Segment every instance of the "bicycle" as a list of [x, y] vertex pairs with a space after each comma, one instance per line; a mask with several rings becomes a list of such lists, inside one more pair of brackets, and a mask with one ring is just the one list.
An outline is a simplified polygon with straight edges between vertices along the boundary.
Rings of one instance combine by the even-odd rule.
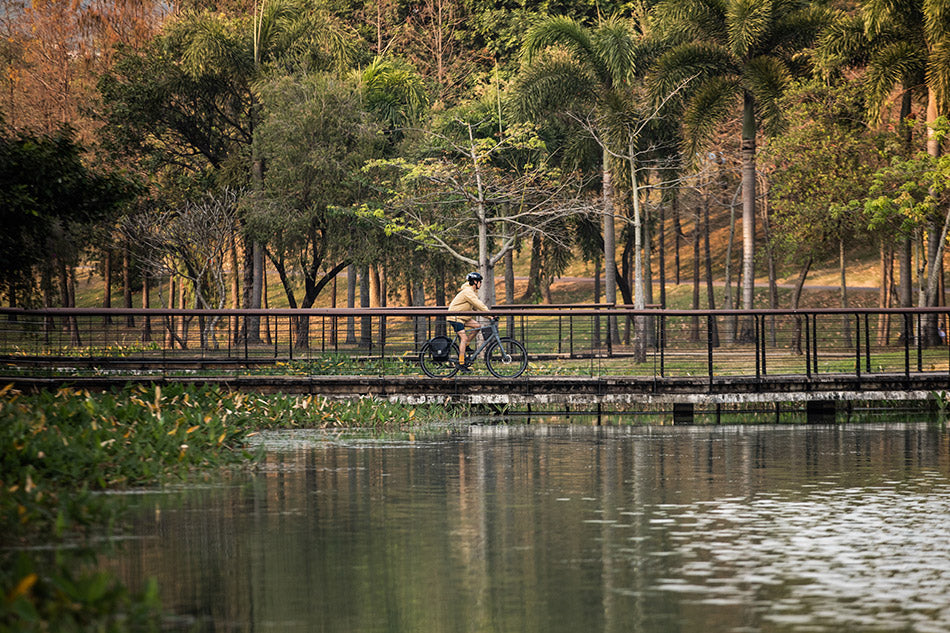
[[[484, 359], [490, 373], [498, 378], [515, 378], [521, 375], [526, 369], [528, 362], [526, 349], [520, 342], [508, 337], [503, 338], [499, 335], [498, 324], [499, 317], [492, 317], [488, 325], [477, 328], [483, 335], [484, 341], [474, 352], [468, 355], [469, 361], [463, 366], [470, 367], [481, 352], [485, 351]], [[419, 362], [424, 372], [431, 378], [449, 378], [455, 375], [461, 368], [457, 362], [459, 355], [459, 338], [457, 333], [454, 340], [442, 335], [434, 337], [423, 346], [419, 355]]]

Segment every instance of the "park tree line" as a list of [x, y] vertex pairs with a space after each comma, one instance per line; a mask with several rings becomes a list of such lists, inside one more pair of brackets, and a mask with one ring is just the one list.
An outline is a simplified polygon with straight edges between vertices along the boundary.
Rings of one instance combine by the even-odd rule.
[[[549, 300], [550, 283], [577, 257], [592, 263], [597, 281], [591, 301], [665, 306], [667, 285], [690, 280], [695, 308], [797, 307], [811, 267], [835, 260], [841, 271], [841, 305], [848, 306], [847, 268], [859, 259], [879, 259], [880, 306], [935, 306], [943, 303], [943, 261], [950, 216], [947, 158], [942, 154], [950, 83], [950, 0], [674, 0], [619, 2], [484, 2], [477, 0], [188, 0], [176, 3], [116, 0], [3, 1], [0, 169], [3, 220], [0, 287], [10, 306], [74, 306], [76, 269], [89, 266], [106, 280], [105, 306], [132, 305], [133, 291], [157, 289], [164, 307], [266, 307], [266, 271], [277, 276], [289, 307], [310, 308], [346, 274], [348, 305], [444, 304], [467, 269], [481, 270], [490, 304]], [[267, 336], [253, 319], [234, 323], [230, 336], [254, 342]], [[751, 321], [735, 320], [713, 335], [740, 342], [751, 337]], [[515, 293], [513, 257], [518, 252], [530, 262], [528, 289]], [[780, 306], [776, 282], [781, 272], [799, 280], [787, 306]], [[639, 351], [652, 344], [648, 322], [632, 323]], [[629, 338], [631, 324], [609, 323], [608, 336]], [[897, 335], [883, 316], [877, 334], [884, 340]], [[202, 328], [202, 345], [215, 344], [213, 322]], [[766, 295], [755, 296], [755, 277], [770, 279]], [[183, 334], [167, 326], [165, 337], [184, 346]], [[495, 297], [495, 278], [504, 278], [505, 297]], [[936, 320], [922, 334], [936, 341]], [[726, 246], [710, 244], [715, 230]]]

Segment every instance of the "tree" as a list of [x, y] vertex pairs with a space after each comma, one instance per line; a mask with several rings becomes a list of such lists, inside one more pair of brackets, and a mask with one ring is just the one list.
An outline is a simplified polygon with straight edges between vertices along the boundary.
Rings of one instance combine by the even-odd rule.
[[[137, 246], [137, 257], [155, 277], [168, 275], [189, 282], [194, 293], [196, 309], [222, 309], [227, 298], [226, 261], [229, 248], [238, 231], [236, 212], [238, 196], [235, 192], [226, 190], [218, 195], [210, 195], [197, 202], [187, 202], [177, 207], [159, 207], [150, 209], [128, 219], [123, 228], [129, 242]], [[220, 317], [216, 316], [207, 321], [201, 329], [201, 347], [216, 346], [215, 327]]]
[[48, 136], [19, 135], [0, 136], [0, 223], [5, 228], [0, 234], [0, 288], [6, 291], [11, 305], [25, 305], [35, 287], [37, 274], [49, 281], [58, 276], [62, 306], [72, 306], [70, 269], [78, 263], [82, 254], [94, 241], [95, 229], [110, 224], [125, 203], [135, 195], [136, 189], [130, 181], [118, 175], [91, 169], [82, 160], [82, 148], [75, 140], [72, 130], [65, 129]]
[[[640, 36], [627, 21], [612, 16], [592, 30], [569, 18], [554, 17], [532, 27], [524, 38], [523, 54], [530, 65], [516, 87], [520, 112], [529, 117], [537, 117], [546, 112], [574, 112], [578, 120], [594, 120], [604, 123], [610, 120], [603, 114], [617, 108], [626, 84], [641, 70], [644, 51]], [[616, 303], [617, 278], [613, 172], [611, 166], [611, 150], [618, 152], [627, 142], [620, 130], [609, 128], [597, 130], [597, 136], [602, 146], [601, 176], [606, 302]], [[615, 320], [611, 319], [609, 328], [614, 340], [618, 337]]]
[[376, 116], [385, 127], [391, 145], [395, 146], [404, 136], [406, 129], [418, 123], [429, 107], [429, 98], [422, 78], [411, 64], [399, 59], [378, 57], [361, 73], [360, 80], [365, 107]]
[[[261, 190], [248, 192], [243, 203], [249, 235], [266, 244], [266, 251], [279, 276], [291, 308], [310, 308], [321, 291], [352, 259], [353, 250], [364, 241], [354, 215], [346, 210], [360, 199], [359, 173], [364, 162], [374, 155], [381, 144], [380, 130], [361, 107], [360, 93], [357, 89], [329, 76], [315, 74], [297, 79], [282, 76], [261, 86], [260, 94], [264, 115], [256, 135], [260, 155], [269, 168]], [[308, 346], [308, 321], [302, 317], [298, 322], [297, 346]]]
[[480, 133], [476, 122], [456, 118], [445, 134], [429, 133], [425, 135], [422, 156], [415, 160], [399, 159], [375, 161], [367, 167], [381, 187], [390, 192], [382, 206], [364, 210], [363, 215], [379, 222], [389, 234], [397, 234], [428, 248], [436, 249], [471, 267], [477, 267], [485, 279], [483, 290], [485, 303], [495, 304], [494, 268], [519, 243], [538, 232], [555, 241], [567, 237], [552, 227], [562, 227], [566, 218], [591, 212], [591, 203], [583, 192], [583, 180], [548, 166], [543, 145], [530, 124], [513, 125], [503, 129], [500, 137], [494, 137], [494, 126], [488, 125], [489, 134]]
[[[862, 121], [861, 114], [865, 107], [859, 85], [853, 84], [832, 87], [814, 81], [793, 86], [781, 101], [789, 125], [783, 134], [770, 139], [762, 150], [762, 166], [769, 175], [773, 225], [773, 238], [778, 244], [774, 250], [785, 254], [789, 262], [800, 267], [799, 283], [792, 299], [792, 309], [797, 309], [802, 286], [812, 263], [838, 254], [842, 284], [842, 307], [847, 307], [845, 244], [852, 249], [858, 248], [862, 237], [867, 239], [869, 222], [864, 213], [863, 197], [869, 188], [884, 145], [881, 136], [873, 133]], [[843, 326], [845, 336], [850, 330], [850, 321], [845, 320]]]
[[[255, 184], [258, 188], [265, 175], [265, 166], [252, 143], [261, 114], [253, 87], [269, 76], [301, 71], [343, 70], [353, 57], [354, 34], [327, 11], [322, 3], [309, 0], [267, 0], [255, 5], [253, 16], [233, 18], [214, 11], [186, 12], [176, 20], [142, 53], [127, 52], [100, 84], [106, 106], [107, 130], [113, 146], [148, 159], [154, 166], [183, 168], [194, 177], [214, 180], [217, 186]], [[245, 244], [244, 307], [259, 309], [263, 292], [263, 253], [261, 245], [252, 241]], [[243, 335], [253, 341], [260, 340], [257, 321], [251, 318]], [[180, 173], [168, 174], [169, 179], [181, 180]]]
[[[682, 120], [691, 155], [704, 144], [712, 132], [727, 117], [734, 116], [738, 104], [741, 115], [743, 263], [743, 309], [754, 308], [756, 172], [756, 137], [761, 126], [767, 131], [775, 131], [780, 120], [779, 101], [790, 79], [802, 70], [801, 51], [816, 35], [825, 15], [810, 3], [799, 0], [663, 0], [653, 9], [662, 33], [673, 46], [658, 60], [651, 88], [656, 98], [663, 98], [687, 79], [693, 78], [682, 102]], [[752, 340], [752, 322], [747, 318], [739, 340]]]
[[[894, 157], [889, 165], [878, 170], [865, 207], [871, 216], [871, 227], [892, 226], [896, 219], [902, 226], [902, 230], [909, 232], [922, 226], [936, 225], [936, 234], [933, 241], [936, 245], [935, 252], [931, 256], [925, 279], [920, 278], [921, 307], [933, 307], [937, 296], [942, 269], [939, 263], [943, 258], [950, 222], [950, 157], [944, 155], [936, 156], [923, 152], [912, 158]], [[950, 128], [945, 117], [940, 117], [933, 126], [934, 136], [938, 143], [942, 142]], [[929, 332], [922, 332], [924, 344], [936, 342]], [[935, 327], [933, 323], [924, 328]]]

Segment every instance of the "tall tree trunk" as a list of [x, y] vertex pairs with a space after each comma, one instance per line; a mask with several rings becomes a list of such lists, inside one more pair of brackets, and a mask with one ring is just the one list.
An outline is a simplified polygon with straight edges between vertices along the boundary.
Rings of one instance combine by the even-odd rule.
[[[150, 287], [149, 276], [147, 273], [143, 273], [142, 280], [143, 287], [142, 292], [142, 308], [147, 310], [150, 309]], [[142, 342], [151, 342], [151, 319], [147, 314], [143, 316], [142, 334], [141, 338]]]
[[[769, 187], [769, 183], [766, 179], [764, 195], [765, 202], [762, 206], [762, 215], [768, 272], [769, 300], [769, 308], [774, 310], [778, 308], [778, 295], [776, 266], [771, 237], [770, 214]], [[773, 347], [777, 347], [777, 333], [776, 318], [774, 314], [769, 317], [770, 329], [770, 342]]]
[[[845, 309], [849, 308], [848, 301], [846, 270], [846, 252], [844, 239], [839, 237], [839, 255], [841, 307]], [[854, 346], [852, 336], [850, 315], [846, 314], [842, 316], [842, 333], [845, 345], [849, 349]]]
[[[736, 204], [741, 188], [737, 188], [730, 205], [730, 216], [728, 237], [724, 268], [724, 309], [733, 310], [738, 307], [738, 296], [733, 296], [732, 277], [732, 264], [736, 222]], [[738, 334], [738, 317], [730, 316], [725, 318], [725, 338], [728, 343], [736, 343]]]
[[[939, 275], [942, 268], [940, 263], [942, 258], [944, 240], [946, 239], [946, 232], [941, 230], [936, 220], [928, 222], [928, 256], [927, 263], [928, 277], [925, 294], [925, 306], [934, 307], [938, 304], [937, 297]], [[940, 141], [933, 126], [939, 113], [936, 93], [931, 88], [928, 92], [927, 123], [927, 151], [930, 156], [936, 158], [940, 156]], [[936, 314], [928, 313], [923, 316], [923, 341], [925, 345], [935, 345], [941, 340], [938, 332], [938, 322]], [[931, 188], [930, 195], [937, 197], [936, 192]]]
[[[335, 349], [337, 344], [338, 336], [338, 320], [336, 316], [332, 316], [330, 322], [330, 344], [331, 348]], [[331, 302], [330, 306], [334, 310], [337, 306], [337, 296], [338, 288], [337, 277], [335, 276], [332, 282]]]
[[[800, 272], [799, 278], [793, 291], [791, 303], [791, 309], [797, 312], [804, 284], [812, 262], [810, 257], [803, 265]], [[802, 344], [802, 316], [795, 314], [795, 327], [793, 335], [793, 348], [798, 355], [803, 355]]]
[[[880, 276], [879, 299], [879, 307], [883, 310], [890, 307], [890, 280], [892, 276], [893, 255], [884, 238], [882, 238], [880, 244]], [[889, 345], [889, 335], [890, 315], [882, 311], [879, 315], [878, 320], [878, 327], [877, 344], [881, 346]]]
[[[165, 329], [164, 340], [164, 347], [167, 349], [173, 349], [175, 342], [175, 317], [169, 315], [164, 318]], [[169, 274], [168, 283], [168, 290], [167, 309], [175, 309], [176, 291], [176, 285], [174, 275]]]
[[[444, 265], [440, 263], [437, 266], [435, 278], [435, 301], [437, 306], [445, 306], [447, 302], [445, 283], [446, 274]], [[436, 319], [436, 324], [435, 331], [436, 335], [442, 336], [446, 335], [446, 317], [439, 315]], [[515, 290], [512, 286], [512, 292]]]
[[681, 272], [680, 249], [681, 239], [684, 235], [681, 224], [679, 198], [678, 189], [674, 188], [672, 195], [673, 227], [675, 260], [675, 268], [674, 272], [676, 285], [681, 284]]
[[[357, 271], [356, 265], [352, 264], [347, 269], [347, 309], [355, 309], [356, 297]], [[346, 327], [346, 333], [345, 344], [356, 344], [355, 325], [355, 318], [352, 316], [347, 316]]]
[[[693, 279], [692, 306], [692, 310], [699, 310], [700, 288], [701, 271], [700, 270], [700, 260], [701, 256], [700, 249], [701, 226], [700, 219], [700, 210], [698, 206], [694, 212], [694, 223], [692, 239], [693, 253], [693, 271], [692, 275]], [[692, 318], [690, 341], [697, 342], [700, 340], [700, 319], [698, 315]]]
[[[261, 309], [263, 298], [264, 270], [264, 250], [262, 245], [258, 241], [254, 241], [252, 247], [253, 252], [252, 271], [252, 284], [249, 298], [250, 302], [249, 308], [254, 309]], [[248, 318], [248, 330], [247, 334], [249, 343], [256, 344], [262, 343], [260, 332], [260, 317], [255, 316]]]
[[[368, 264], [360, 267], [360, 307], [365, 309], [370, 307], [369, 268]], [[371, 349], [373, 343], [372, 328], [372, 317], [366, 316], [362, 316], [360, 320], [360, 346], [366, 349]]]
[[[905, 236], [901, 244], [901, 249], [899, 259], [899, 283], [900, 307], [908, 308], [913, 306], [912, 295], [912, 241], [910, 236]], [[910, 325], [910, 319], [901, 319], [902, 329], [899, 335], [902, 341], [911, 341], [913, 337], [913, 331]]]
[[[605, 269], [605, 299], [608, 304], [617, 305], [617, 280], [615, 223], [613, 203], [613, 187], [609, 153], [605, 148], [602, 156], [603, 204], [604, 247]], [[614, 343], [619, 343], [619, 332], [615, 316], [608, 316], [608, 335]]]
[[[594, 304], [601, 304], [601, 259], [598, 255], [594, 262]], [[592, 348], [596, 350], [601, 346], [601, 321], [599, 316], [594, 316]]]
[[[643, 276], [645, 305], [654, 305], [654, 283], [652, 263], [653, 255], [652, 243], [653, 231], [653, 226], [648, 207], [643, 206], [643, 215], [644, 228], [643, 235]], [[649, 350], [656, 348], [655, 318], [648, 316], [645, 320], [645, 327], [643, 331], [645, 338], [645, 344]]]
[[[123, 287], [124, 308], [129, 309], [133, 308], [131, 280], [131, 270], [130, 255], [127, 243], [123, 248], [122, 265]], [[126, 323], [127, 327], [134, 328], [136, 324], [134, 318], [131, 314], [126, 317]]]
[[369, 283], [370, 307], [376, 308], [381, 306], [380, 291], [380, 277], [379, 268], [375, 265], [369, 265]]
[[541, 260], [542, 256], [541, 247], [541, 234], [536, 232], [532, 235], [527, 287], [521, 299], [521, 303], [535, 303], [539, 302], [541, 294], [540, 288], [541, 280]]
[[[75, 308], [75, 288], [76, 284], [75, 275], [75, 268], [69, 264], [65, 269], [66, 275], [66, 307]], [[82, 345], [78, 323], [78, 319], [74, 316], [68, 318], [72, 345], [78, 346]]]
[[[103, 307], [108, 310], [112, 308], [111, 296], [112, 298], [112, 248], [106, 247], [104, 254], [104, 288]], [[104, 319], [104, 324], [108, 325], [112, 323], [111, 316], [106, 315]]]
[[[640, 202], [639, 190], [638, 171], [635, 159], [635, 151], [634, 140], [632, 135], [629, 140], [629, 162], [631, 182], [631, 195], [634, 214], [634, 306], [635, 310], [644, 310], [646, 302], [644, 279], [644, 271], [643, 252], [649, 248], [645, 246], [643, 212]], [[647, 321], [646, 316], [638, 315], [637, 320], [636, 345], [634, 351], [634, 360], [639, 363], [646, 362], [646, 348], [648, 344]]]
[[[742, 157], [743, 245], [743, 310], [750, 310], [754, 308], [755, 263], [755, 215], [756, 193], [756, 146], [755, 141], [756, 127], [753, 96], [748, 92], [744, 94], [743, 125], [741, 148]], [[748, 343], [754, 341], [754, 325], [752, 316], [741, 318], [738, 338], [740, 342]]]
[[[709, 207], [708, 196], [703, 195], [703, 228], [705, 259], [706, 278], [705, 283], [707, 291], [707, 302], [709, 310], [716, 310], [716, 304], [713, 280], [712, 261], [710, 242], [710, 211]], [[710, 339], [713, 347], [720, 347], [717, 319], [711, 319], [711, 326]]]
[[[635, 239], [635, 232], [628, 231], [624, 240], [620, 258], [620, 270], [618, 276], [618, 282], [621, 287], [626, 287], [632, 289], [632, 293], [636, 294], [636, 289], [633, 269], [635, 265], [634, 251], [636, 250]], [[624, 344], [629, 346], [633, 317], [628, 317], [623, 320], [623, 332], [621, 337]], [[636, 306], [638, 300], [636, 296], [633, 296], [631, 301], [624, 300], [624, 304]]]
[[666, 246], [665, 239], [665, 206], [661, 204], [658, 211], [658, 225], [660, 228], [658, 236], [658, 256], [660, 307], [666, 309], [666, 255], [665, 250]]
[[[268, 282], [267, 281], [267, 268], [265, 265], [262, 269], [263, 276], [262, 283], [262, 306], [265, 310], [269, 310]], [[267, 346], [271, 346], [274, 343], [271, 335], [270, 321], [269, 316], [265, 316], [263, 322], [264, 342]]]
[[515, 303], [515, 278], [513, 264], [513, 253], [510, 249], [504, 256], [504, 263], [505, 303], [510, 305]]
[[[240, 309], [240, 299], [239, 266], [236, 237], [233, 237], [230, 244], [229, 253], [231, 272], [231, 307], [234, 309]], [[240, 341], [240, 328], [241, 318], [236, 316], [231, 319], [230, 327], [232, 340], [236, 346]]]
[[[927, 307], [936, 307], [937, 303], [937, 297], [939, 286], [939, 280], [942, 270], [941, 262], [943, 258], [948, 231], [950, 231], [950, 207], [948, 207], [942, 228], [939, 233], [939, 237], [937, 241], [937, 249], [931, 258], [932, 263], [928, 274], [926, 291], [927, 303]], [[932, 328], [934, 333], [927, 332], [931, 337], [930, 342], [934, 344], [939, 342], [940, 338], [937, 332], [937, 322], [936, 315], [929, 315], [931, 322], [928, 322], [928, 330]]]
[[[182, 316], [179, 324], [180, 328], [179, 343], [182, 349], [186, 349], [188, 346], [190, 323], [193, 317], [188, 317]], [[187, 294], [184, 282], [180, 280], [178, 295], [178, 308], [184, 311], [187, 307]]]
[[[411, 282], [412, 305], [418, 307], [425, 306], [425, 293], [423, 281], [421, 277], [415, 276]], [[427, 341], [427, 317], [416, 317], [415, 321], [414, 336], [417, 350]]]

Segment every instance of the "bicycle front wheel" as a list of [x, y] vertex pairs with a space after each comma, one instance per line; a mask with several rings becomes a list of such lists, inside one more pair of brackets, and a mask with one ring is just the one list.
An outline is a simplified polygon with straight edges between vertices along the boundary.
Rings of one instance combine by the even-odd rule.
[[488, 369], [496, 378], [516, 378], [524, 372], [528, 364], [527, 351], [521, 343], [512, 339], [504, 338], [490, 346], [486, 352], [485, 358]]
[[433, 378], [445, 378], [453, 376], [458, 370], [457, 361], [459, 353], [458, 346], [454, 341], [448, 348], [447, 353], [444, 350], [444, 342], [438, 347], [442, 348], [441, 353], [434, 349], [433, 340], [426, 343], [421, 350], [419, 357], [420, 364], [425, 374]]

